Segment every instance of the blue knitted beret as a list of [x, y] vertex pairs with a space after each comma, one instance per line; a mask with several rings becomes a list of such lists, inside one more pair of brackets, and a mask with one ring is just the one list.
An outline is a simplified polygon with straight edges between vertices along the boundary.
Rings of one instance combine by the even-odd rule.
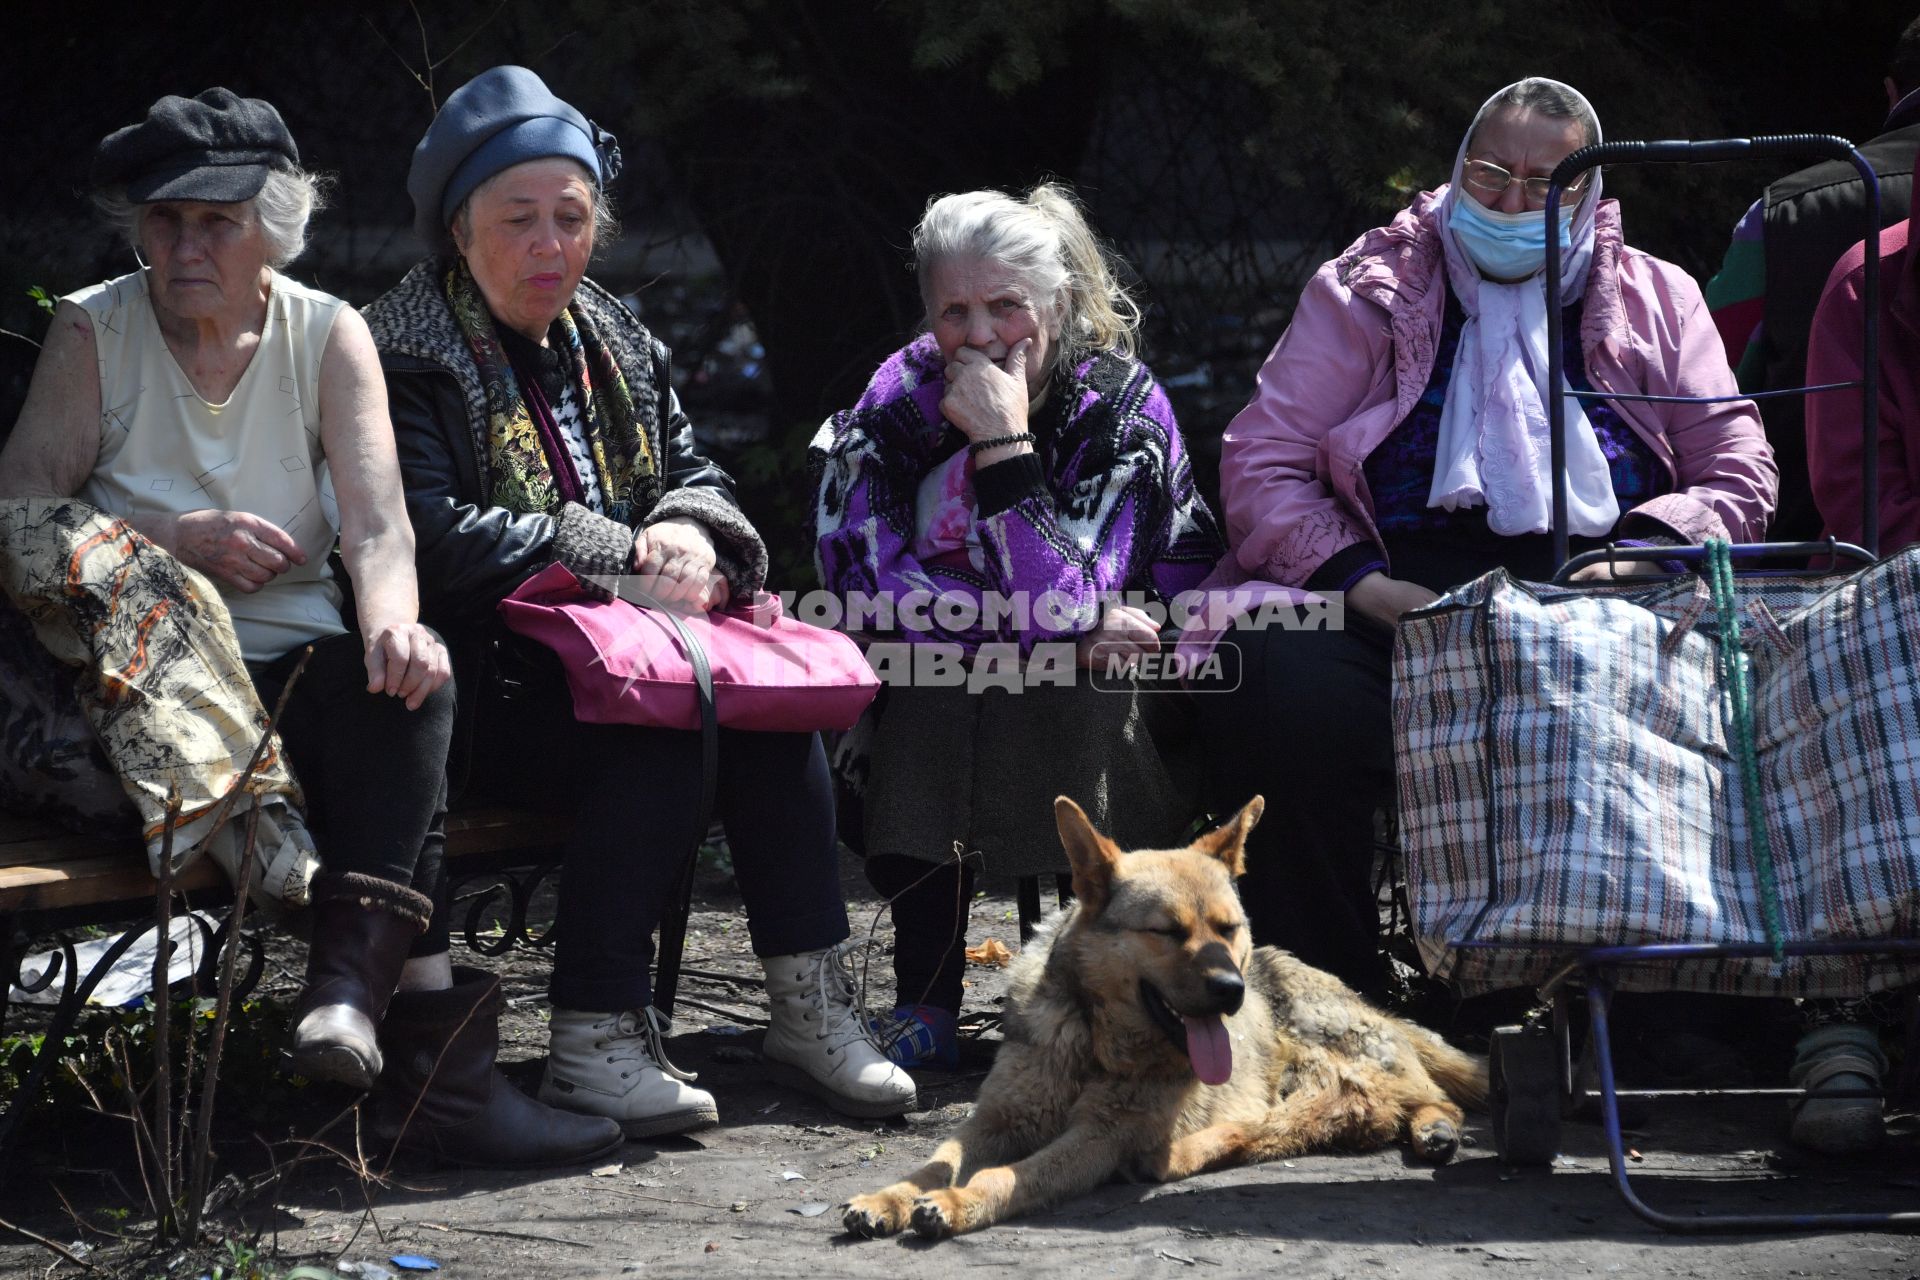
[[582, 164], [600, 187], [619, 173], [620, 156], [615, 139], [553, 93], [535, 72], [519, 66], [499, 66], [482, 73], [448, 96], [415, 150], [406, 186], [414, 204], [416, 233], [431, 247], [441, 247], [455, 210], [477, 187], [499, 172], [524, 161], [552, 157], [572, 158]]

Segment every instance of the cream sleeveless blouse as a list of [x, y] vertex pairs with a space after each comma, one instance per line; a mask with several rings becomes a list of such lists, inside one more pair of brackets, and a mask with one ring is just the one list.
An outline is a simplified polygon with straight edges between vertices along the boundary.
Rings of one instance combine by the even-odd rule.
[[259, 346], [226, 403], [213, 405], [200, 397], [163, 340], [149, 296], [145, 271], [138, 271], [68, 296], [93, 319], [101, 380], [101, 444], [95, 468], [78, 497], [116, 515], [180, 514], [203, 509], [245, 510], [279, 525], [306, 551], [307, 563], [291, 567], [257, 592], [245, 593], [220, 585], [245, 657], [249, 662], [270, 660], [314, 639], [345, 632], [339, 589], [326, 562], [339, 533], [338, 508], [320, 438], [319, 373], [333, 322], [345, 303], [274, 272]]

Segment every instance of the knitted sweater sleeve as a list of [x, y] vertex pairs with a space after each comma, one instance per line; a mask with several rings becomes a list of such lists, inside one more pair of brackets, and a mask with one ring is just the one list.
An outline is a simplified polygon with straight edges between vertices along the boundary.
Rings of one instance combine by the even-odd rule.
[[1074, 636], [1097, 627], [1106, 601], [1130, 586], [1152, 581], [1151, 568], [1168, 549], [1172, 520], [1173, 475], [1180, 461], [1178, 433], [1167, 398], [1142, 364], [1107, 356], [1095, 364], [1098, 386], [1071, 384], [1058, 390], [1078, 397], [1051, 448], [1051, 472], [1038, 454], [1020, 455], [976, 472], [980, 539], [998, 590], [1026, 605], [1027, 625], [1016, 634], [1024, 653], [1042, 641]]

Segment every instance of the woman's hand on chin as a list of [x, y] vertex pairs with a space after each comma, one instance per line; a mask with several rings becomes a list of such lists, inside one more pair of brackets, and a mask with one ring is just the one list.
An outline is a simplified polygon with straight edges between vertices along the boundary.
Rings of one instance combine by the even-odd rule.
[[695, 519], [679, 517], [647, 525], [636, 541], [633, 553], [633, 572], [644, 579], [643, 588], [664, 604], [705, 612], [718, 607], [727, 601], [730, 589], [725, 577], [717, 571], [717, 551], [709, 531]]
[[1025, 361], [1033, 342], [1029, 337], [1016, 343], [1007, 353], [1004, 369], [979, 349], [962, 346], [944, 369], [946, 388], [940, 405], [943, 416], [971, 441], [980, 441], [1027, 430], [1029, 393]]
[[206, 509], [182, 514], [169, 520], [165, 529], [156, 524], [150, 529], [139, 521], [135, 526], [185, 564], [242, 593], [254, 593], [294, 565], [305, 565], [308, 556], [287, 532], [266, 519], [245, 511]]
[[366, 638], [365, 661], [368, 677], [368, 691], [403, 698], [408, 710], [417, 710], [428, 696], [445, 684], [451, 673], [450, 656], [436, 633], [416, 622], [383, 624]]

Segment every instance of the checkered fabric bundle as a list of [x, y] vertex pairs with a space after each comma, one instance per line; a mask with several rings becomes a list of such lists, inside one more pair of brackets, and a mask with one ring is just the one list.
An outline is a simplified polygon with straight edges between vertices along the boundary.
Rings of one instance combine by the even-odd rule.
[[[1393, 706], [1401, 829], [1420, 951], [1432, 972], [1469, 992], [1536, 983], [1585, 946], [1645, 942], [1766, 943], [1762, 878], [1752, 851], [1710, 593], [1693, 575], [1655, 586], [1584, 589], [1521, 583], [1496, 570], [1402, 621], [1395, 659]], [[1911, 938], [1920, 930], [1920, 547], [1849, 577], [1746, 576], [1736, 582], [1750, 659], [1756, 745], [1784, 936], [1790, 939]], [[1920, 977], [1920, 966], [1874, 957], [1736, 961], [1676, 961], [1621, 972], [1621, 986], [1759, 994], [1848, 995]], [[1468, 938], [1521, 945], [1514, 950], [1453, 949]]]

